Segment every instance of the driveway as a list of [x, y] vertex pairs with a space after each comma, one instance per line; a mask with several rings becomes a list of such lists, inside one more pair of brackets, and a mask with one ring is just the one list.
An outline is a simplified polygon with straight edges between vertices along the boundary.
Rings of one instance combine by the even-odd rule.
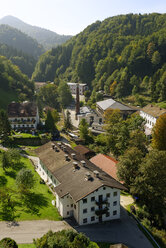
[[140, 230], [137, 225], [136, 221], [130, 216], [128, 214], [125, 209], [121, 206], [121, 220], [114, 220], [114, 221], [101, 224], [93, 225], [78, 227], [75, 228], [77, 231], [85, 233], [90, 239], [97, 242], [98, 241], [114, 243], [123, 243], [126, 245], [130, 248], [153, 248], [152, 244], [149, 241], [145, 236]]
[[71, 229], [71, 228], [66, 222], [62, 221], [51, 221], [45, 220], [39, 221], [41, 220], [37, 221], [31, 221], [11, 222], [0, 222], [0, 240], [5, 237], [9, 237], [13, 239], [18, 243], [32, 243], [34, 238], [39, 238], [44, 235], [44, 234], [50, 230], [54, 231], [55, 232], [65, 229]]

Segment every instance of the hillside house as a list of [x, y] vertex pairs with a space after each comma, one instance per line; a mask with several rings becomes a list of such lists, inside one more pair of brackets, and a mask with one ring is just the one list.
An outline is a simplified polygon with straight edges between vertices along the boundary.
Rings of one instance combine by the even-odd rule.
[[125, 190], [126, 188], [116, 180], [97, 167], [91, 162], [68, 146], [61, 142], [57, 143], [49, 142], [36, 150], [36, 153], [39, 158], [38, 164], [37, 166], [40, 173], [45, 180], [54, 187], [54, 191], [56, 196], [56, 206], [60, 214], [63, 218], [67, 218], [71, 217], [75, 219], [79, 225], [91, 224], [120, 218], [120, 190]]
[[77, 91], [77, 87], [79, 84], [79, 95], [84, 95], [84, 92], [88, 89], [87, 84], [81, 84], [70, 82], [68, 82], [67, 85], [69, 86], [71, 93], [71, 94], [76, 95]]
[[166, 113], [166, 109], [161, 108], [157, 106], [154, 106], [150, 104], [147, 105], [140, 110], [140, 116], [146, 120], [145, 129], [149, 129], [149, 133], [150, 135], [151, 131], [157, 120], [161, 115]]
[[12, 129], [17, 130], [26, 130], [37, 129], [37, 126], [39, 122], [39, 117], [38, 108], [36, 104], [32, 102], [24, 101], [26, 102], [19, 103], [13, 102], [8, 105], [8, 116]]
[[121, 103], [116, 101], [111, 98], [109, 99], [97, 102], [96, 104], [96, 108], [99, 113], [103, 116], [104, 116], [104, 112], [109, 109], [115, 110], [116, 109], [120, 110], [121, 113], [123, 118], [126, 119], [128, 115], [129, 115], [135, 112], [136, 110], [129, 107]]

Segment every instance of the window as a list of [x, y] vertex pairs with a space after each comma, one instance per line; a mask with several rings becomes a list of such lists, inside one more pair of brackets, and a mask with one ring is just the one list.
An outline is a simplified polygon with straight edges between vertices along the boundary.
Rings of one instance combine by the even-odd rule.
[[69, 207], [69, 205], [66, 206]]
[[117, 192], [115, 192], [114, 191], [113, 196], [117, 196]]
[[76, 209], [76, 205], [74, 203], [74, 209]]
[[107, 203], [107, 207], [110, 207], [110, 203]]
[[98, 190], [97, 188], [96, 193]]
[[117, 211], [115, 211], [117, 210], [113, 211], [113, 215], [117, 215]]
[[108, 211], [106, 214], [106, 217], [109, 217], [110, 215], [110, 213]]
[[117, 205], [117, 201], [114, 201], [113, 204], [113, 206], [116, 206]]
[[95, 211], [95, 207], [91, 207], [91, 212]]
[[87, 199], [83, 199], [83, 204], [87, 203]]
[[83, 213], [87, 213], [87, 209], [83, 209]]
[[87, 223], [87, 218], [84, 218], [83, 221], [83, 223]]
[[91, 221], [95, 221], [95, 216], [92, 216], [91, 219]]
[[107, 187], [103, 187], [103, 190], [107, 189], [105, 188]]
[[71, 204], [71, 207], [73, 207], [73, 204]]
[[110, 197], [110, 193], [107, 193], [106, 196], [108, 199]]
[[69, 211], [67, 211], [67, 215], [69, 215]]
[[95, 197], [91, 197], [91, 202], [95, 201]]

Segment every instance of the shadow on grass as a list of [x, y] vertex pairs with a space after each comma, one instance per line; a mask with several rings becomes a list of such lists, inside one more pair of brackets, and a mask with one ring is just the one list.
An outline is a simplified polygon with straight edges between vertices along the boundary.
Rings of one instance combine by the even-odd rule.
[[5, 175], [15, 179], [16, 177], [16, 172], [14, 171], [5, 171]]
[[48, 205], [48, 199], [44, 196], [41, 194], [36, 193], [32, 192], [30, 192], [26, 194], [22, 199], [22, 203], [25, 208], [24, 210], [26, 213], [30, 213], [36, 215], [38, 215], [39, 217], [40, 213], [39, 212], [41, 208], [49, 206]]
[[0, 176], [0, 187], [6, 185], [7, 181], [7, 180], [4, 176]]
[[20, 169], [25, 168], [24, 164], [20, 162], [16, 163], [15, 163], [13, 167], [14, 170], [17, 171], [22, 170]]
[[10, 207], [10, 209], [8, 208], [4, 209], [3, 208], [0, 212], [0, 215], [2, 220], [10, 221], [14, 221], [15, 219], [20, 217], [20, 214], [16, 213], [18, 214], [14, 213], [17, 211], [15, 209], [11, 209]]

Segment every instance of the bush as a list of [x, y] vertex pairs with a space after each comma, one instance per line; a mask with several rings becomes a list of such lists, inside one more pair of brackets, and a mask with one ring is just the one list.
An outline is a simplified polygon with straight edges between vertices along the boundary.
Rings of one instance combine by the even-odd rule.
[[12, 239], [7, 237], [3, 239], [0, 241], [0, 248], [18, 248], [18, 247], [17, 243]]

